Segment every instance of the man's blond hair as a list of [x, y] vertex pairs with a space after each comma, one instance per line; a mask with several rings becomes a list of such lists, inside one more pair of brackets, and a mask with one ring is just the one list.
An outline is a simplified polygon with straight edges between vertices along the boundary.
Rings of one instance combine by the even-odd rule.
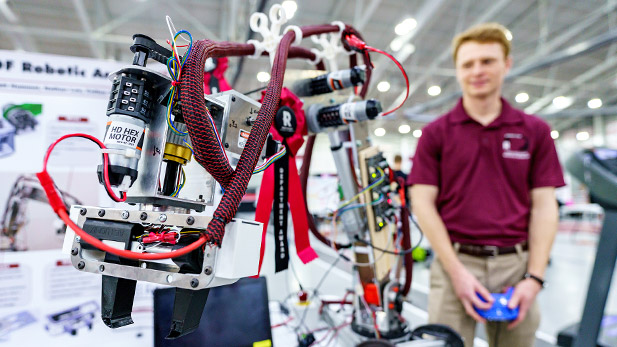
[[453, 56], [454, 61], [456, 64], [457, 54], [459, 49], [462, 44], [466, 42], [473, 41], [481, 43], [499, 43], [503, 49], [505, 59], [509, 56], [511, 45], [509, 40], [507, 38], [506, 33], [509, 30], [499, 23], [492, 22], [490, 23], [484, 23], [476, 25], [455, 36], [452, 42]]

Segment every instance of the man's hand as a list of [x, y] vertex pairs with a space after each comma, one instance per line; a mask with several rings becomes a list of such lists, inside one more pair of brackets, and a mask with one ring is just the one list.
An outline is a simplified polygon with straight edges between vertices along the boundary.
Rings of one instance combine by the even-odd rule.
[[542, 287], [539, 283], [532, 279], [528, 278], [520, 282], [515, 286], [513, 294], [508, 304], [508, 308], [512, 309], [519, 306], [519, 314], [516, 320], [513, 321], [508, 325], [508, 329], [513, 329], [524, 320], [529, 309]]
[[[462, 266], [450, 275], [455, 292], [457, 296], [463, 305], [467, 314], [479, 322], [483, 323], [487, 322], [484, 318], [480, 317], [473, 307], [474, 306], [479, 309], [486, 310], [491, 308], [494, 300], [489, 291], [467, 270]], [[484, 300], [484, 301], [478, 297], [478, 293]]]

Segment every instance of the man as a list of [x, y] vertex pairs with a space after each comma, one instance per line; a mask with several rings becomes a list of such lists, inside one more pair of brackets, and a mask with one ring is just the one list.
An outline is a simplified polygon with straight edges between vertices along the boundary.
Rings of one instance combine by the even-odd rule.
[[[406, 185], [408, 175], [402, 171], [402, 157], [400, 154], [396, 154], [394, 157], [392, 169], [393, 169], [395, 177], [398, 178], [402, 178], [402, 179], [405, 184], [405, 191], [407, 191], [407, 183]], [[407, 207], [409, 208], [409, 197], [407, 193], [405, 196], [405, 202]]]
[[[533, 346], [540, 319], [539, 309], [535, 299], [542, 287], [550, 250], [557, 230], [558, 212], [554, 189], [565, 184], [548, 124], [540, 119], [513, 108], [501, 96], [503, 81], [511, 67], [510, 44], [505, 35], [505, 27], [495, 23], [476, 25], [453, 39], [453, 54], [457, 80], [464, 95], [452, 110], [424, 128], [416, 152], [409, 180], [413, 210], [437, 257], [431, 268], [431, 290], [429, 296], [429, 322], [449, 325], [463, 336], [466, 346], [473, 346], [476, 322], [485, 323], [489, 342], [492, 346]], [[490, 293], [499, 293], [509, 286], [514, 286], [514, 295], [508, 303], [509, 308], [519, 307], [519, 318], [509, 323], [486, 322], [473, 308], [488, 309], [494, 303]]]

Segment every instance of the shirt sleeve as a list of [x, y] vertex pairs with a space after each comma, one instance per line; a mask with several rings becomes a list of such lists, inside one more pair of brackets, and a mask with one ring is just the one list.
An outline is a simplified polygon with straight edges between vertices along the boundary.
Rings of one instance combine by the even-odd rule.
[[543, 121], [537, 129], [536, 140], [538, 144], [534, 151], [530, 175], [530, 188], [549, 187], [561, 187], [565, 185], [562, 168], [558, 158], [555, 146], [554, 141], [550, 135], [550, 127]]
[[415, 154], [413, 158], [411, 172], [407, 178], [407, 185], [410, 186], [416, 184], [423, 184], [439, 186], [440, 180], [440, 169], [441, 147], [436, 135], [435, 127], [427, 126], [424, 131], [418, 142]]

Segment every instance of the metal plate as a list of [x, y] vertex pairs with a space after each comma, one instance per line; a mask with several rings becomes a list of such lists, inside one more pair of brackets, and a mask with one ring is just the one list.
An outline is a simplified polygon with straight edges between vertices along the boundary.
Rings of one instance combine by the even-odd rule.
[[[73, 238], [72, 249], [77, 250], [76, 254], [71, 253], [71, 261], [74, 267], [81, 271], [110, 276], [154, 283], [195, 290], [231, 283], [235, 281], [215, 281], [216, 257], [218, 248], [210, 245], [205, 245], [205, 255], [202, 269], [200, 274], [181, 274], [176, 271], [163, 271], [158, 263], [151, 261], [140, 261], [140, 267], [134, 267], [110, 263], [103, 261], [105, 252], [96, 250], [88, 250], [81, 247], [79, 235]], [[134, 223], [142, 223], [163, 224], [172, 226], [192, 228], [205, 229], [212, 218], [208, 216], [148, 211], [130, 211], [119, 209], [79, 206], [72, 206], [72, 216], [78, 216], [73, 220], [78, 226], [82, 227], [87, 218]], [[195, 278], [199, 281], [198, 285], [194, 286], [190, 284]], [[195, 221], [191, 224], [186, 223], [190, 216]], [[148, 216], [143, 220], [139, 217], [145, 212]], [[82, 208], [86, 210], [85, 214], [78, 213]], [[102, 209], [105, 213], [102, 217], [98, 214]]]

